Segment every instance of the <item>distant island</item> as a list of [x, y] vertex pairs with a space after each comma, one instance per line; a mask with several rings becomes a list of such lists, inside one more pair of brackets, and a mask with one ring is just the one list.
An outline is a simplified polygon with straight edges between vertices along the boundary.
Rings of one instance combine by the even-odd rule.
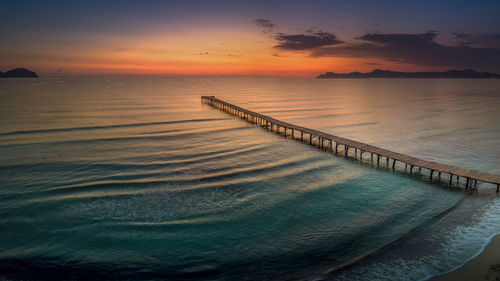
[[500, 78], [500, 75], [498, 74], [486, 72], [477, 72], [473, 70], [469, 69], [463, 70], [452, 70], [444, 72], [399, 72], [386, 70], [376, 69], [371, 72], [367, 73], [356, 72], [346, 73], [339, 73], [327, 72], [316, 77], [317, 78], [478, 78], [482, 79], [491, 78]]
[[34, 72], [24, 68], [16, 68], [5, 72], [1, 72], [0, 70], [0, 78], [38, 78], [38, 75]]

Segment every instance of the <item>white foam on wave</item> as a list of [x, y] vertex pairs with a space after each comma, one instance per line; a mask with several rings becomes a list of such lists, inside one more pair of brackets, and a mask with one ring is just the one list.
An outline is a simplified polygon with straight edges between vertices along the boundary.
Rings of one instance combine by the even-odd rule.
[[335, 276], [335, 280], [416, 280], [414, 281], [427, 280], [434, 276], [456, 270], [472, 259], [482, 253], [493, 237], [500, 233], [500, 198], [495, 198], [480, 212], [473, 215], [472, 223], [463, 225], [445, 227], [424, 239], [423, 243], [428, 243], [438, 245], [429, 253], [422, 255], [417, 250], [413, 256], [396, 256], [383, 255], [381, 259], [377, 259], [371, 262], [352, 268], [340, 273], [339, 276]]

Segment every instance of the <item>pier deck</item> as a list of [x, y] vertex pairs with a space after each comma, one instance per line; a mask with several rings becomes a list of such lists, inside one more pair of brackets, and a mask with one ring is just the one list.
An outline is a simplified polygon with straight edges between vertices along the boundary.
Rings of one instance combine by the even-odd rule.
[[348, 155], [350, 149], [354, 150], [354, 157], [358, 158], [358, 150], [361, 161], [364, 153], [369, 153], [371, 161], [374, 161], [374, 154], [378, 165], [383, 157], [389, 166], [391, 159], [393, 170], [397, 162], [405, 164], [405, 167], [410, 166], [409, 172], [412, 173], [414, 168], [425, 169], [430, 170], [430, 180], [432, 181], [435, 172], [441, 180], [441, 173], [449, 175], [449, 183], [450, 187], [454, 176], [459, 184], [461, 176], [465, 181], [465, 188], [471, 188], [477, 185], [477, 181], [488, 183], [496, 185], [496, 191], [499, 192], [500, 188], [500, 175], [483, 172], [425, 160], [406, 155], [353, 140], [333, 135], [312, 129], [295, 125], [275, 119], [271, 117], [248, 110], [221, 100], [213, 96], [202, 96], [202, 102], [222, 110], [236, 116], [243, 118], [249, 122], [265, 126], [274, 132], [274, 127], [278, 133], [282, 131], [286, 137], [288, 132], [291, 131], [290, 136], [295, 139], [312, 144], [316, 145], [320, 148], [339, 153], [339, 146], [343, 148], [344, 154]]

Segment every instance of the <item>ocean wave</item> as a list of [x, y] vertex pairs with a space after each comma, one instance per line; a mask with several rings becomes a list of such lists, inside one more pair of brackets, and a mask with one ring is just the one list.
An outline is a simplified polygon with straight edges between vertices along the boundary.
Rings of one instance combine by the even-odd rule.
[[136, 127], [147, 126], [164, 125], [184, 123], [205, 122], [227, 120], [230, 118], [206, 118], [202, 119], [195, 119], [179, 120], [171, 121], [151, 122], [139, 123], [123, 124], [119, 124], [103, 126], [74, 127], [72, 128], [62, 128], [46, 129], [34, 130], [12, 131], [13, 132], [0, 133], [0, 137], [5, 136], [17, 135], [32, 134], [46, 134], [64, 132], [78, 131], [93, 130], [105, 129], [122, 128]]
[[[290, 176], [299, 177], [312, 173], [322, 169], [331, 169], [336, 166], [331, 163], [325, 162], [323, 163], [317, 163], [312, 166], [305, 167], [296, 163], [294, 168], [294, 164], [284, 164], [278, 165], [272, 169], [261, 168], [242, 171], [237, 171], [221, 175], [210, 175], [202, 178], [194, 177], [188, 179], [166, 180], [152, 180], [133, 182], [119, 182], [115, 181], [105, 182], [97, 182], [92, 184], [71, 186], [69, 187], [56, 189], [34, 194], [32, 198], [24, 202], [28, 204], [59, 201], [63, 200], [84, 199], [127, 196], [133, 196], [139, 194], [147, 194], [161, 192], [189, 192], [213, 189], [228, 189], [242, 184], [257, 183], [270, 179], [277, 180]], [[267, 172], [262, 174], [263, 169]]]
[[[190, 137], [197, 137], [202, 135], [206, 137], [223, 133], [252, 129], [255, 127], [249, 125], [242, 127], [214, 128], [182, 133], [167, 134], [159, 135], [133, 135], [114, 137], [108, 137], [84, 139], [75, 139], [56, 141], [41, 141], [22, 143], [9, 143], [1, 145], [0, 146], [5, 148], [10, 147], [24, 147], [29, 146], [52, 145], [81, 144], [89, 144], [108, 143], [124, 141], [152, 141], [167, 140], [171, 141], [176, 140], [185, 140]], [[219, 138], [224, 138], [224, 135], [220, 135]]]
[[393, 247], [399, 244], [403, 241], [418, 234], [420, 232], [426, 228], [458, 207], [464, 200], [459, 200], [452, 205], [438, 213], [434, 214], [434, 215], [424, 222], [407, 231], [406, 233], [400, 236], [395, 240], [372, 250], [354, 258], [344, 263], [334, 267], [328, 270], [327, 274], [338, 274], [347, 269], [359, 263], [364, 261], [369, 258], [373, 258], [376, 256], [388, 251]]
[[[361, 266], [346, 269], [338, 274], [334, 275], [335, 280], [408, 280], [423, 281], [437, 275], [452, 271], [459, 268], [482, 252], [491, 239], [500, 233], [500, 199], [495, 199], [475, 212], [473, 217], [469, 218], [471, 223], [453, 224], [431, 231], [431, 235], [426, 234], [424, 248], [418, 250], [410, 255], [401, 256], [393, 246], [391, 253], [381, 259], [375, 258], [369, 260]], [[441, 219], [447, 215], [452, 209], [438, 215], [433, 221]], [[407, 237], [407, 239], [425, 239], [417, 233], [413, 238]], [[396, 248], [408, 247], [394, 244]], [[428, 245], [432, 245], [432, 249], [428, 249]], [[405, 243], [404, 239], [400, 243]], [[469, 199], [465, 196], [464, 200]]]

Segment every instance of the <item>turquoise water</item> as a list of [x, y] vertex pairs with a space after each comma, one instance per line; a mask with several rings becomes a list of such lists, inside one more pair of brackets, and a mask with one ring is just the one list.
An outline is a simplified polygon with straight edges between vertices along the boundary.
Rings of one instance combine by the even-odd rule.
[[445, 184], [429, 184], [426, 173], [410, 175], [397, 171], [337, 156], [266, 131], [201, 103], [200, 95], [214, 95], [224, 100], [278, 119], [431, 160], [500, 174], [500, 80], [417, 79], [363, 79], [198, 78], [126, 77], [9, 79], [0, 82], [0, 276], [6, 279], [36, 280], [41, 279], [162, 279], [251, 280], [282, 279], [389, 280], [393, 279], [424, 280], [438, 273], [451, 270], [479, 253], [492, 236], [500, 232], [500, 202], [491, 185], [480, 184], [476, 193], [448, 189]]

